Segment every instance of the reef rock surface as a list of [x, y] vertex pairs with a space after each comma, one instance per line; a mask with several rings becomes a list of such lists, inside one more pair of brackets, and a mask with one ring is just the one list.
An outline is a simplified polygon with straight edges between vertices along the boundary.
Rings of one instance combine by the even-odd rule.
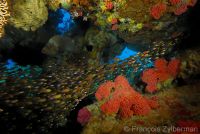
[[21, 28], [26, 31], [34, 31], [40, 27], [47, 21], [48, 17], [48, 10], [46, 6], [45, 7], [46, 3], [44, 0], [16, 0], [18, 1], [13, 1], [11, 7], [12, 12], [10, 20], [10, 24], [16, 27], [17, 28]]

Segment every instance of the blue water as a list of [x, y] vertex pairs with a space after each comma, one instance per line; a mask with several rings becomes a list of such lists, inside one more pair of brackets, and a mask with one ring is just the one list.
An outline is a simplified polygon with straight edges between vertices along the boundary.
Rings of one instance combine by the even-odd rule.
[[121, 53], [121, 54], [114, 56], [116, 57], [108, 62], [111, 64], [116, 61], [113, 59], [118, 59], [120, 61], [128, 58], [132, 56], [135, 56], [138, 52], [139, 51], [135, 51], [130, 49], [126, 47], [125, 47]]
[[5, 69], [10, 69], [14, 68], [16, 64], [12, 59], [8, 59], [5, 66], [7, 68]]
[[135, 56], [138, 52], [139, 51], [135, 51], [130, 49], [126, 47], [125, 47], [121, 54], [116, 56], [116, 58], [119, 58], [117, 59], [123, 60], [130, 57], [131, 56]]
[[74, 25], [75, 24], [71, 15], [67, 10], [60, 8], [62, 9], [58, 9], [55, 13], [56, 14], [60, 17], [56, 18], [59, 20], [57, 24], [56, 25], [56, 29], [57, 33], [62, 35], [70, 30]]

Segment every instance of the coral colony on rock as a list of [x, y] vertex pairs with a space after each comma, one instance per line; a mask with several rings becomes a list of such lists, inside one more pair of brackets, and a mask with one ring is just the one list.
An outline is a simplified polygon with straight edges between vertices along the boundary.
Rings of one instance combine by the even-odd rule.
[[200, 17], [200, 1], [196, 0], [13, 0], [0, 0], [0, 134], [16, 134], [55, 134], [59, 133], [76, 134], [200, 134], [200, 44]]

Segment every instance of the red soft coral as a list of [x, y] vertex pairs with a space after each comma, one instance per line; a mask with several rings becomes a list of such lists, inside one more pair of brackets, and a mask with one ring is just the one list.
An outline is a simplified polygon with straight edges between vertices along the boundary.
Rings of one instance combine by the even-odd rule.
[[96, 100], [100, 100], [99, 101], [106, 98], [110, 95], [111, 90], [113, 89], [115, 84], [113, 83], [115, 82], [112, 82], [108, 81], [108, 82], [101, 84], [98, 89], [96, 93], [95, 92], [95, 97], [98, 99]]
[[143, 71], [143, 74], [141, 78], [143, 81], [147, 83], [150, 82], [152, 83], [157, 82], [156, 76], [157, 78], [157, 74], [155, 70], [156, 69], [147, 69]]
[[166, 70], [167, 64], [168, 63], [165, 59], [161, 58], [160, 58], [156, 60], [154, 64], [155, 68], [159, 70]]
[[197, 1], [198, 0], [188, 0], [188, 6], [192, 6], [192, 7], [196, 5]]
[[155, 19], [160, 19], [161, 16], [165, 13], [167, 8], [166, 4], [162, 3], [159, 3], [155, 5], [151, 8], [151, 16]]
[[111, 28], [113, 31], [118, 30], [119, 27], [118, 24], [114, 24], [114, 26], [113, 24]]
[[151, 84], [149, 84], [146, 86], [146, 90], [151, 93], [155, 92], [156, 90], [157, 92], [157, 84], [155, 83]]
[[155, 69], [146, 69], [148, 70], [144, 70], [141, 78], [143, 82], [147, 83], [146, 90], [150, 92], [153, 92], [157, 90], [157, 85], [158, 81], [157, 77], [157, 73]]
[[176, 77], [180, 70], [180, 60], [176, 59], [171, 60], [169, 63], [164, 59], [157, 59], [155, 62], [155, 68], [148, 69], [143, 71], [141, 78], [143, 82], [147, 83], [146, 90], [149, 92], [155, 92], [157, 89], [157, 84], [160, 84], [158, 83], [163, 82], [170, 79], [174, 79]]
[[[97, 91], [97, 95], [96, 96], [98, 100], [100, 100], [102, 99], [99, 99], [104, 93], [104, 90], [109, 91], [110, 91], [110, 89], [110, 87], [111, 86], [104, 86], [107, 85], [107, 83], [109, 83], [108, 85], [111, 85], [112, 85], [113, 89], [110, 93], [108, 96], [106, 92], [106, 95], [103, 95], [104, 97], [107, 96], [105, 99], [106, 101], [100, 107], [101, 111], [106, 114], [115, 114], [119, 113], [119, 114], [121, 118], [125, 118], [129, 117], [133, 115], [146, 115], [150, 112], [151, 108], [151, 107], [149, 104], [150, 101], [145, 98], [140, 94], [133, 89], [126, 78], [122, 76], [118, 76], [115, 80], [114, 82], [110, 82], [110, 81], [107, 82], [103, 84], [100, 87]], [[105, 89], [105, 87], [106, 87], [109, 88], [109, 89]], [[114, 87], [113, 84], [113, 83], [114, 83]]]
[[113, 25], [118, 23], [118, 19], [117, 18], [113, 18], [111, 21], [111, 25], [112, 23]]
[[132, 100], [134, 100], [132, 104], [132, 107], [131, 108], [134, 113], [132, 114], [137, 115], [147, 115], [150, 111], [151, 110], [150, 105], [149, 105], [147, 100], [140, 94], [139, 93], [135, 93], [134, 95], [133, 93]]
[[146, 90], [150, 92], [155, 92], [157, 89], [157, 85], [158, 81], [157, 77], [157, 73], [155, 69], [146, 69], [148, 70], [144, 70], [143, 73], [142, 77], [141, 78], [143, 82], [147, 83]]
[[120, 105], [120, 109], [119, 114], [121, 118], [127, 118], [133, 115], [134, 111], [133, 113], [133, 110], [131, 110], [133, 102], [132, 98], [129, 96], [125, 97], [124, 96], [121, 100]]
[[167, 68], [164, 70], [157, 70], [157, 76], [158, 82], [163, 82], [171, 78], [172, 76], [171, 77], [170, 73]]
[[168, 67], [168, 69], [170, 73], [173, 77], [176, 77], [177, 75], [180, 71], [180, 63], [181, 63], [179, 59], [173, 59], [169, 62]]
[[170, 2], [172, 5], [176, 5], [182, 2], [181, 0], [170, 0]]
[[111, 99], [109, 100], [103, 104], [102, 104], [100, 108], [102, 112], [107, 113], [105, 114], [110, 114], [117, 113], [119, 109], [120, 105], [120, 102], [116, 99]]
[[188, 120], [179, 120], [177, 123], [178, 126], [183, 127], [193, 127], [200, 128], [200, 121]]
[[177, 131], [172, 134], [199, 134], [200, 132], [200, 121], [188, 120], [180, 120], [178, 121], [177, 122], [177, 127], [182, 128], [188, 128], [187, 131], [187, 132], [182, 129], [177, 129]]
[[157, 109], [159, 106], [158, 101], [156, 100], [158, 100], [157, 96], [153, 96], [155, 97], [151, 97], [150, 99], [147, 99], [149, 106], [153, 109]]
[[197, 0], [186, 0], [188, 1], [179, 0], [181, 1], [177, 3], [177, 1], [180, 1], [178, 0], [170, 0], [171, 4], [176, 6], [175, 10], [174, 11], [175, 16], [176, 15], [180, 15], [184, 13], [188, 10], [188, 7], [193, 7], [197, 2]]
[[113, 2], [109, 1], [108, 1], [105, 3], [107, 10], [112, 10], [114, 7]]
[[116, 76], [115, 82], [114, 80], [116, 88], [123, 88], [123, 90], [125, 90], [133, 92], [134, 91], [132, 87], [130, 85], [127, 79], [123, 76], [118, 76], [117, 78]]
[[187, 4], [183, 4], [179, 6], [174, 12], [175, 15], [180, 15], [186, 12], [188, 8], [187, 9]]

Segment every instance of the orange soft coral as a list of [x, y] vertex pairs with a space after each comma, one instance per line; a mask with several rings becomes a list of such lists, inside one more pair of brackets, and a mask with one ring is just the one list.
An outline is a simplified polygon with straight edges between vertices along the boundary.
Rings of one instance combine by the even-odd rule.
[[167, 67], [168, 67], [168, 71], [170, 72], [171, 76], [176, 77], [178, 73], [179, 71], [180, 73], [180, 60], [176, 59], [172, 59], [169, 63]]
[[173, 5], [176, 7], [174, 11], [175, 16], [176, 15], [180, 15], [184, 13], [189, 9], [187, 8], [191, 6], [192, 7], [196, 4], [197, 0], [189, 0], [183, 1], [185, 0], [180, 0], [180, 2], [174, 2], [179, 0], [172, 0], [170, 1], [172, 4]]
[[[193, 7], [197, 2], [197, 0], [167, 0], [169, 1], [164, 1], [156, 4], [151, 7], [150, 10], [150, 15], [155, 19], [159, 19], [166, 13], [172, 12], [176, 15], [180, 15], [184, 13], [188, 10], [188, 7]], [[167, 4], [168, 3], [170, 4]]]
[[188, 6], [192, 6], [192, 7], [196, 5], [197, 1], [198, 0], [189, 0], [188, 2]]
[[118, 76], [118, 78], [117, 76], [115, 80], [114, 83], [115, 81], [115, 85], [118, 89], [121, 88], [122, 90], [122, 88], [126, 90], [127, 91], [135, 91], [133, 89], [130, 85], [127, 79], [123, 76]]
[[131, 96], [133, 97], [131, 97], [133, 102], [132, 103], [131, 110], [132, 110], [134, 115], [147, 115], [150, 111], [151, 110], [150, 105], [149, 105], [147, 100], [140, 94], [138, 93], [136, 93]]
[[112, 10], [114, 7], [113, 2], [109, 1], [107, 1], [106, 3], [105, 1], [105, 5], [107, 9], [108, 10]]
[[[103, 98], [105, 102], [100, 106], [102, 112], [106, 114], [115, 114], [119, 113], [119, 114], [121, 118], [125, 118], [129, 117], [133, 115], [147, 115], [150, 111], [152, 106], [152, 108], [156, 108], [156, 100], [150, 99], [150, 100], [145, 98], [140, 94], [133, 89], [126, 78], [122, 76], [118, 76], [113, 83], [109, 81], [101, 85], [98, 89], [95, 95], [96, 95], [97, 100], [102, 100], [102, 98]], [[110, 89], [112, 86], [112, 92], [111, 89]], [[109, 95], [107, 94], [110, 93]]]
[[133, 103], [132, 98], [131, 96], [126, 96], [122, 98], [120, 104], [121, 107], [120, 108], [119, 114], [121, 118], [126, 118], [131, 116], [135, 113], [134, 112], [131, 108], [132, 108], [132, 103], [133, 105], [132, 101]]
[[113, 25], [118, 23], [118, 19], [117, 18], [113, 18], [111, 21], [111, 25], [112, 23]]
[[158, 101], [156, 100], [158, 100], [157, 96], [154, 96], [149, 99], [148, 98], [146, 99], [148, 102], [149, 106], [153, 109], [157, 109], [159, 106]]
[[114, 25], [113, 24], [111, 28], [113, 31], [118, 30], [119, 26], [120, 25], [115, 24]]
[[169, 63], [164, 59], [157, 59], [155, 62], [155, 68], [148, 69], [144, 71], [141, 78], [143, 82], [147, 83], [146, 91], [147, 90], [149, 92], [153, 92], [157, 90], [157, 84], [158, 84], [165, 81], [169, 79], [174, 79], [177, 75], [180, 70], [180, 60], [176, 59], [172, 59]]
[[156, 73], [155, 69], [146, 69], [148, 70], [144, 70], [141, 78], [143, 82], [147, 83], [146, 90], [149, 92], [153, 92], [157, 90], [157, 85], [158, 81], [157, 76], [157, 71]]
[[101, 107], [100, 108], [103, 113], [111, 114], [116, 113], [118, 112], [120, 105], [119, 101], [116, 99], [110, 99], [110, 100], [101, 105]]
[[156, 71], [153, 69], [147, 69], [143, 71], [143, 74], [141, 78], [143, 81], [143, 82], [147, 83], [151, 82], [152, 83], [157, 82], [157, 78], [156, 80], [157, 75]]
[[167, 64], [168, 63], [165, 59], [161, 58], [160, 58], [156, 60], [154, 64], [155, 68], [157, 68], [159, 70], [166, 70]]
[[151, 16], [155, 19], [160, 19], [161, 15], [162, 17], [163, 15], [166, 11], [167, 7], [166, 4], [162, 3], [159, 3], [155, 5], [151, 8]]
[[99, 101], [106, 98], [110, 95], [111, 91], [114, 87], [114, 82], [112, 82], [108, 81], [108, 82], [101, 84], [98, 89], [96, 93], [95, 94], [96, 99]]
[[157, 89], [157, 84], [155, 83], [151, 84], [149, 84], [146, 86], [146, 90], [151, 93], [156, 91]]
[[180, 15], [186, 12], [187, 10], [188, 9], [186, 4], [182, 4], [184, 5], [180, 5], [174, 12], [175, 15]]

